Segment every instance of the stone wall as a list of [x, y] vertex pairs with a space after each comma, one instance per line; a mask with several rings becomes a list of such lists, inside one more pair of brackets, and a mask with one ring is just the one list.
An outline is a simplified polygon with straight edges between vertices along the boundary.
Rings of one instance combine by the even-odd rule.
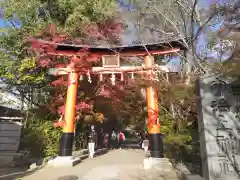
[[240, 123], [239, 119], [240, 105], [240, 83], [227, 79], [222, 78], [217, 76], [213, 76], [209, 77], [200, 77], [197, 83], [198, 104], [198, 123], [199, 127], [201, 152], [202, 165], [203, 177], [207, 180], [227, 180], [231, 179], [236, 180], [240, 179]]

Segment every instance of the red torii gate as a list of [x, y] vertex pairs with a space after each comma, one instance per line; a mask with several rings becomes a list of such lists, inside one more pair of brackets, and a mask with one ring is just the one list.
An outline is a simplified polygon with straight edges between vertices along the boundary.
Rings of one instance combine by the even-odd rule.
[[[101, 58], [107, 56], [114, 58], [121, 56], [144, 56], [144, 66], [138, 67], [120, 67], [119, 64], [114, 67], [91, 67], [88, 72], [95, 73], [111, 74], [114, 73], [130, 73], [142, 71], [149, 75], [153, 78], [153, 71], [157, 69], [166, 71], [160, 66], [155, 65], [153, 55], [158, 55], [173, 54], [182, 50], [186, 50], [181, 41], [175, 41], [164, 43], [160, 43], [141, 45], [123, 46], [107, 47], [87, 46], [70, 44], [66, 44], [34, 39], [31, 42], [35, 50], [40, 50], [46, 54], [57, 56], [63, 56], [68, 57], [69, 61], [67, 68], [62, 68], [56, 69], [55, 75], [68, 75], [68, 85], [64, 119], [65, 123], [63, 127], [63, 131], [60, 144], [60, 152], [59, 157], [72, 157], [72, 151], [74, 132], [74, 125], [76, 109], [75, 109], [77, 97], [77, 91], [79, 76], [81, 74], [86, 74], [74, 63], [74, 59], [87, 53], [89, 57], [94, 57]], [[163, 158], [163, 143], [160, 130], [160, 124], [158, 120], [158, 114], [159, 110], [158, 105], [158, 98], [156, 90], [151, 86], [146, 86], [146, 95], [148, 111], [148, 128], [150, 147], [150, 153], [152, 158]]]

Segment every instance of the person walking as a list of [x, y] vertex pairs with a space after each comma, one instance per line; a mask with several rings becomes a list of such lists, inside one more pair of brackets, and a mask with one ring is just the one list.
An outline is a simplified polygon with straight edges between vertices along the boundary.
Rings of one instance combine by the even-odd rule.
[[114, 149], [116, 148], [117, 144], [117, 135], [115, 131], [113, 129], [111, 136], [111, 148]]
[[104, 146], [103, 142], [104, 140], [104, 135], [103, 128], [101, 128], [100, 132], [98, 134], [98, 146], [99, 148], [103, 148]]
[[141, 145], [144, 150], [144, 151], [148, 151], [149, 147], [149, 145], [148, 134], [145, 130], [142, 135], [142, 144]]
[[125, 137], [124, 133], [121, 131], [120, 130], [119, 137], [119, 149], [123, 148], [122, 147], [122, 145], [126, 138]]
[[108, 148], [109, 136], [109, 134], [107, 133], [105, 133], [103, 139], [103, 144], [105, 148]]
[[89, 153], [89, 157], [92, 158], [94, 157], [95, 150], [96, 146], [95, 148], [96, 140], [96, 134], [93, 124], [91, 127], [91, 131], [89, 135], [89, 140], [88, 147]]

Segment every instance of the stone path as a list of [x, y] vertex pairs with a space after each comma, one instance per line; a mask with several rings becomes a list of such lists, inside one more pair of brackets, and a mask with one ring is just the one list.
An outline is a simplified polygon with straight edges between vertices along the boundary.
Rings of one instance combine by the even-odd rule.
[[[155, 170], [143, 170], [143, 161], [146, 156], [145, 152], [141, 150], [125, 149], [121, 150], [116, 150], [110, 151], [106, 154], [96, 157], [92, 159], [86, 159], [76, 166], [72, 167], [65, 168], [47, 167], [38, 171], [31, 175], [30, 175], [20, 179], [24, 180], [157, 180], [178, 180], [175, 171], [169, 172], [158, 172]], [[69, 178], [65, 177], [69, 176]]]

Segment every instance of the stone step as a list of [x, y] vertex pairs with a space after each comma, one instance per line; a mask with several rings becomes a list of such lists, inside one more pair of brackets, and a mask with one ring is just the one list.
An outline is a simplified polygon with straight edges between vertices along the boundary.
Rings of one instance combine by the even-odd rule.
[[146, 158], [148, 159], [144, 159], [143, 165], [145, 170], [150, 169], [155, 169], [165, 171], [172, 171], [173, 169], [172, 163], [168, 160], [170, 159], [164, 158]]

